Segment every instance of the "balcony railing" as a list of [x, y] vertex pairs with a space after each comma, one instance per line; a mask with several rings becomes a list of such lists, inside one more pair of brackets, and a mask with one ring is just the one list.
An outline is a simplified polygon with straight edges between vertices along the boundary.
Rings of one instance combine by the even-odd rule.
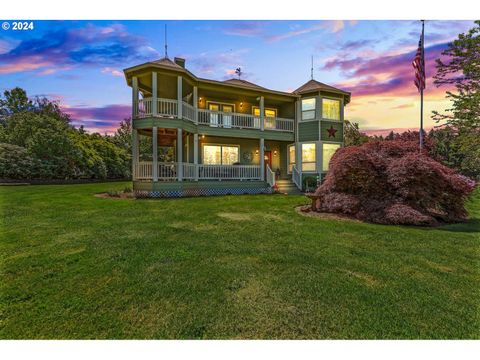
[[[260, 117], [247, 114], [228, 112], [213, 111], [204, 109], [197, 109], [186, 102], [182, 102], [182, 118], [197, 124], [213, 127], [249, 129], [261, 129], [261, 119]], [[178, 101], [169, 99], [158, 98], [157, 101], [156, 113], [152, 105], [152, 98], [144, 98], [134, 102], [134, 118], [159, 117], [174, 118], [178, 118]], [[275, 117], [264, 117], [264, 130], [270, 130], [288, 132], [294, 132], [294, 120], [290, 119]]]
[[[261, 180], [261, 170], [259, 165], [213, 165], [186, 163], [180, 163], [183, 172], [182, 179], [187, 180]], [[157, 172], [159, 181], [174, 181], [178, 180], [178, 169], [179, 163], [173, 162], [157, 162], [158, 170]], [[136, 180], [153, 180], [153, 162], [149, 161], [143, 161], [136, 164], [134, 178]]]

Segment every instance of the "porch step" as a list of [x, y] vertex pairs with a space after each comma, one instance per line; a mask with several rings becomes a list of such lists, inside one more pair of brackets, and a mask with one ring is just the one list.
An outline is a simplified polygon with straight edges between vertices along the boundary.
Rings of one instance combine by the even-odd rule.
[[280, 179], [282, 180], [277, 180], [276, 183], [278, 187], [279, 192], [282, 193], [292, 195], [297, 195], [302, 194], [302, 193], [293, 182], [292, 180], [288, 179]]

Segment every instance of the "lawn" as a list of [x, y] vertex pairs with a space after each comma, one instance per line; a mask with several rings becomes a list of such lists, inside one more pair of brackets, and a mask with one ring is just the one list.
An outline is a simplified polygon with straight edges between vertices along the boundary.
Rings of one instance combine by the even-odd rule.
[[436, 229], [373, 225], [341, 220], [325, 220], [301, 216], [294, 211], [295, 206], [307, 202], [303, 196], [263, 195], [161, 200], [120, 200], [96, 198], [92, 194], [111, 189], [123, 189], [127, 183], [0, 187], [1, 229], [0, 338], [17, 339], [122, 339], [126, 338], [189, 339], [247, 339], [306, 338], [311, 339], [480, 338], [480, 190], [467, 203], [472, 219], [466, 224], [444, 226]]

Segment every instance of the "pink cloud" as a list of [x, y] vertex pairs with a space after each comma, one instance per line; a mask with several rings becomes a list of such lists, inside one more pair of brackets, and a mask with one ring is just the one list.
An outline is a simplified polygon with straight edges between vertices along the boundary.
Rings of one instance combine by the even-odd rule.
[[[416, 50], [398, 54], [383, 56], [380, 55], [372, 58], [366, 59], [358, 57], [351, 59], [347, 59], [337, 58], [329, 60], [324, 66], [324, 70], [331, 70], [340, 69], [349, 80], [343, 83], [335, 84], [340, 88], [352, 92], [352, 96], [412, 96], [417, 94], [418, 92], [413, 83], [414, 75], [414, 71], [411, 64]], [[438, 88], [433, 85], [433, 76], [435, 73], [435, 59], [440, 58], [442, 51], [446, 48], [446, 44], [438, 44], [425, 50], [426, 71], [427, 79], [427, 88], [425, 92], [427, 96], [436, 96], [443, 95], [446, 89], [442, 88]]]

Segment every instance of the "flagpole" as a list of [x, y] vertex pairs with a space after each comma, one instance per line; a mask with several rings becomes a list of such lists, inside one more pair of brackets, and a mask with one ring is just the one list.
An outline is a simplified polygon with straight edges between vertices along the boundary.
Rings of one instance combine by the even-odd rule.
[[[423, 90], [424, 86], [421, 86], [420, 97], [421, 95], [420, 114], [420, 125], [419, 142], [420, 152], [423, 148]], [[422, 25], [421, 46], [422, 44], [421, 50], [421, 54], [422, 70], [424, 75], [425, 83], [426, 81], [425, 67], [424, 54], [424, 20], [420, 20], [422, 21]]]

